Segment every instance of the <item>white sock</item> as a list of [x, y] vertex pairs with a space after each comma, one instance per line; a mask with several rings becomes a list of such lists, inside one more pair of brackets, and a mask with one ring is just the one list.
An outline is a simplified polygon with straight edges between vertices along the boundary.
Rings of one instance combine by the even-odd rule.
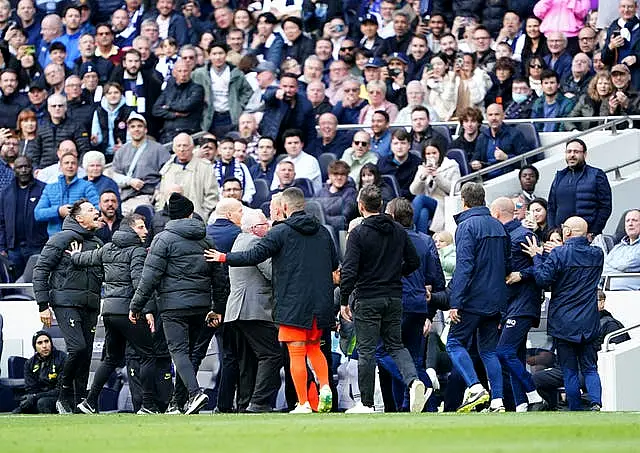
[[484, 390], [484, 388], [480, 383], [476, 383], [469, 388], [470, 391], [474, 393], [478, 393]]
[[438, 390], [440, 389], [440, 386], [436, 371], [432, 368], [429, 368], [425, 370], [430, 379], [432, 383], [433, 389], [437, 391]]
[[538, 390], [534, 390], [530, 392], [527, 392], [527, 398], [529, 403], [538, 403], [543, 401], [543, 400], [537, 391]]
[[528, 411], [528, 403], [523, 403], [516, 406], [516, 413], [523, 413]]
[[497, 408], [502, 407], [504, 406], [502, 398], [495, 398], [491, 400], [490, 407], [493, 408]]

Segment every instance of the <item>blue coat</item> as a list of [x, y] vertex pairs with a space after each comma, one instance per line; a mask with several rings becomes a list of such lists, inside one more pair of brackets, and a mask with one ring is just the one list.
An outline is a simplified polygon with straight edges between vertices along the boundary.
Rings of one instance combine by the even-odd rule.
[[42, 182], [34, 179], [28, 187], [27, 202], [26, 206], [17, 206], [17, 194], [18, 186], [15, 182], [4, 189], [0, 197], [0, 251], [6, 251], [18, 247], [15, 240], [16, 224], [16, 215], [20, 215], [24, 216], [24, 220], [23, 224], [27, 226], [26, 237], [27, 247], [42, 248], [48, 239], [47, 226], [46, 222], [39, 222], [35, 219], [34, 212], [35, 208], [41, 197], [45, 186]]
[[446, 285], [437, 249], [433, 240], [430, 236], [412, 229], [406, 229], [409, 237], [413, 244], [420, 259], [420, 267], [415, 271], [406, 277], [402, 277], [402, 295], [403, 311], [409, 313], [427, 313], [426, 291], [425, 286], [432, 285], [432, 292], [443, 291]]
[[365, 100], [363, 100], [353, 107], [344, 107], [341, 100], [333, 107], [332, 113], [336, 116], [338, 120], [338, 124], [359, 124], [360, 111], [369, 103]]
[[531, 238], [535, 236], [532, 231], [524, 228], [519, 220], [513, 220], [503, 225], [510, 236], [512, 259], [512, 271], [521, 273], [522, 278], [521, 282], [508, 286], [508, 295], [507, 308], [505, 318], [518, 317], [530, 317], [539, 320], [540, 316], [542, 298], [541, 289], [536, 285], [533, 273], [533, 261], [531, 257], [523, 252], [521, 244], [527, 244], [527, 237]]
[[488, 207], [472, 207], [454, 217], [458, 226], [455, 234], [456, 252], [456, 268], [450, 286], [450, 307], [463, 311], [486, 316], [497, 315], [505, 312], [507, 300], [507, 291], [505, 279], [510, 272], [510, 242], [509, 237], [503, 225], [491, 216]]
[[212, 239], [216, 247], [216, 249], [224, 253], [230, 252], [234, 242], [237, 237], [241, 232], [241, 228], [228, 219], [224, 218], [217, 218], [213, 224], [207, 225], [206, 230], [207, 236]]
[[[261, 135], [277, 138], [283, 121], [291, 109], [289, 104], [276, 98], [277, 87], [268, 87], [263, 95], [263, 99], [265, 102], [265, 111], [261, 121], [259, 130]], [[298, 93], [296, 96], [296, 107], [294, 111], [294, 115], [290, 115], [288, 122], [285, 126], [285, 129], [295, 128], [300, 129], [303, 133], [303, 143], [311, 143], [317, 137], [315, 126], [313, 107], [306, 97]]]
[[[179, 46], [180, 47], [186, 44], [190, 44], [189, 31], [184, 16], [174, 11], [172, 13], [169, 21], [168, 36], [175, 38]], [[156, 20], [159, 14], [158, 10], [153, 10], [143, 16], [143, 20], [148, 19]]]
[[588, 231], [596, 235], [602, 232], [612, 212], [612, 198], [610, 185], [604, 172], [600, 169], [585, 164], [581, 169], [573, 170], [568, 167], [557, 172], [551, 187], [548, 199], [547, 223], [550, 228], [558, 227], [568, 218], [572, 216], [582, 217], [588, 224]]
[[[495, 148], [498, 147], [507, 154], [509, 158], [522, 154], [531, 150], [530, 146], [526, 142], [521, 132], [514, 127], [509, 125], [503, 124], [498, 131], [495, 137], [493, 137], [489, 128], [482, 128], [480, 133], [477, 138], [472, 160], [477, 160], [488, 166], [499, 163], [494, 156]], [[493, 171], [486, 175], [487, 179], [493, 178], [512, 170], [516, 167], [510, 166], [508, 167]]]
[[93, 184], [83, 179], [79, 179], [75, 176], [71, 183], [67, 184], [64, 175], [60, 175], [56, 183], [47, 184], [35, 209], [35, 220], [48, 222], [47, 231], [50, 236], [62, 230], [63, 219], [59, 217], [58, 208], [67, 204], [71, 205], [76, 201], [82, 198], [87, 198], [97, 209], [99, 205], [99, 197]]
[[572, 57], [568, 51], [564, 51], [560, 56], [558, 60], [555, 62], [555, 66], [552, 67], [552, 57], [550, 54], [544, 56], [544, 60], [548, 68], [554, 70], [558, 75], [560, 80], [561, 80], [571, 73]]
[[285, 44], [283, 38], [278, 33], [274, 33], [275, 38], [271, 44], [272, 45], [268, 48], [263, 44], [256, 49], [248, 48], [246, 52], [250, 55], [256, 55], [254, 56], [262, 55], [265, 60], [271, 62], [279, 68], [284, 58], [285, 54]]
[[640, 86], [640, 26], [637, 20], [634, 20], [633, 23], [628, 23], [627, 28], [631, 28], [630, 33], [631, 38], [630, 41], [625, 40], [624, 45], [614, 51], [609, 49], [609, 44], [613, 32], [620, 32], [621, 28], [616, 19], [611, 24], [608, 29], [604, 45], [602, 49], [602, 62], [610, 67], [620, 63], [626, 56], [635, 56], [636, 60], [635, 64], [629, 67], [631, 74], [631, 83], [634, 88], [638, 89]]
[[535, 279], [539, 286], [544, 287], [551, 286], [551, 298], [549, 302], [547, 323], [549, 335], [555, 338], [577, 343], [595, 341], [599, 334], [599, 315], [597, 307], [597, 287], [601, 276], [604, 259], [604, 252], [598, 247], [591, 247], [585, 237], [567, 239], [563, 246], [553, 249], [547, 257], [538, 255], [534, 259], [534, 271]]

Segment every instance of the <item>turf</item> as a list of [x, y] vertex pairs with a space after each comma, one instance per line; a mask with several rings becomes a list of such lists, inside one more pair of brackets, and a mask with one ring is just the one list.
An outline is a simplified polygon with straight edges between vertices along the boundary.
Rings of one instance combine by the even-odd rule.
[[164, 452], [180, 453], [205, 451], [214, 452], [301, 452], [344, 453], [367, 452], [403, 453], [434, 452], [495, 452], [516, 453], [523, 452], [580, 453], [640, 452], [640, 414], [606, 413], [543, 413], [539, 414], [502, 414], [434, 415], [393, 414], [358, 416], [347, 416], [342, 414], [288, 415], [237, 415], [153, 416], [145, 417], [129, 415], [75, 416], [0, 416], [0, 453], [24, 452], [115, 453], [134, 451], [159, 453]]

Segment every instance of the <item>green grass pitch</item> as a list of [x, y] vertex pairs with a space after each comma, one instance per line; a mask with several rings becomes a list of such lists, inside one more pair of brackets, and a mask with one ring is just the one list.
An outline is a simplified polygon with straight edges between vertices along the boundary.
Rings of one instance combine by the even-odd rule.
[[239, 453], [254, 452], [346, 453], [365, 452], [405, 453], [492, 452], [517, 453], [523, 452], [584, 453], [640, 452], [640, 413], [554, 413], [508, 414], [416, 414], [379, 414], [363, 416], [338, 414], [289, 415], [285, 414], [262, 415], [137, 416], [133, 415], [67, 416], [0, 416], [0, 453], [76, 452], [91, 453], [150, 452], [154, 453], [227, 452]]

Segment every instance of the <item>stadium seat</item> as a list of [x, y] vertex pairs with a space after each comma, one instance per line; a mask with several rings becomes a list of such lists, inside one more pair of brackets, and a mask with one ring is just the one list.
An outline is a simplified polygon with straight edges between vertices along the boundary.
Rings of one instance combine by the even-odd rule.
[[456, 161], [459, 164], [461, 176], [466, 176], [470, 171], [467, 161], [465, 153], [462, 149], [454, 148], [447, 151], [446, 157]]
[[314, 190], [312, 182], [308, 179], [304, 178], [298, 178], [293, 181], [292, 187], [296, 187], [302, 190], [306, 198], [310, 198], [314, 196]]
[[318, 160], [322, 175], [322, 179], [323, 183], [328, 180], [328, 166], [336, 160], [336, 156], [332, 153], [323, 153], [318, 156], [317, 160]]
[[451, 133], [449, 127], [444, 125], [433, 125], [432, 127], [434, 131], [438, 132], [439, 133], [443, 136], [444, 136], [446, 140], [446, 144], [447, 148], [451, 145], [452, 141]]
[[523, 134], [525, 141], [532, 150], [541, 146], [540, 139], [537, 131], [532, 123], [519, 123], [514, 125], [515, 128]]
[[340, 259], [340, 251], [339, 240], [337, 234], [335, 230], [331, 225], [323, 224], [323, 226], [330, 233], [338, 259]]
[[322, 207], [321, 203], [316, 200], [310, 199], [305, 201], [305, 211], [309, 214], [315, 215], [323, 226], [326, 222], [326, 220], [323, 207]]
[[266, 180], [258, 178], [254, 180], [256, 192], [253, 197], [251, 205], [252, 208], [260, 208], [262, 204], [269, 201], [270, 197], [270, 192], [269, 187]]
[[148, 230], [151, 226], [152, 220], [155, 214], [155, 210], [153, 206], [149, 204], [143, 204], [138, 206], [137, 206], [134, 212], [141, 215], [145, 217], [145, 224]]
[[383, 181], [385, 182], [393, 189], [395, 198], [400, 196], [400, 190], [399, 185], [394, 175], [381, 175]]
[[24, 379], [24, 366], [27, 361], [27, 359], [23, 357], [17, 356], [12, 356], [8, 358], [8, 377], [11, 379]]
[[31, 283], [33, 279], [33, 270], [38, 259], [40, 254], [30, 256], [26, 264], [25, 269], [22, 275], [18, 280], [20, 282], [27, 283]]

